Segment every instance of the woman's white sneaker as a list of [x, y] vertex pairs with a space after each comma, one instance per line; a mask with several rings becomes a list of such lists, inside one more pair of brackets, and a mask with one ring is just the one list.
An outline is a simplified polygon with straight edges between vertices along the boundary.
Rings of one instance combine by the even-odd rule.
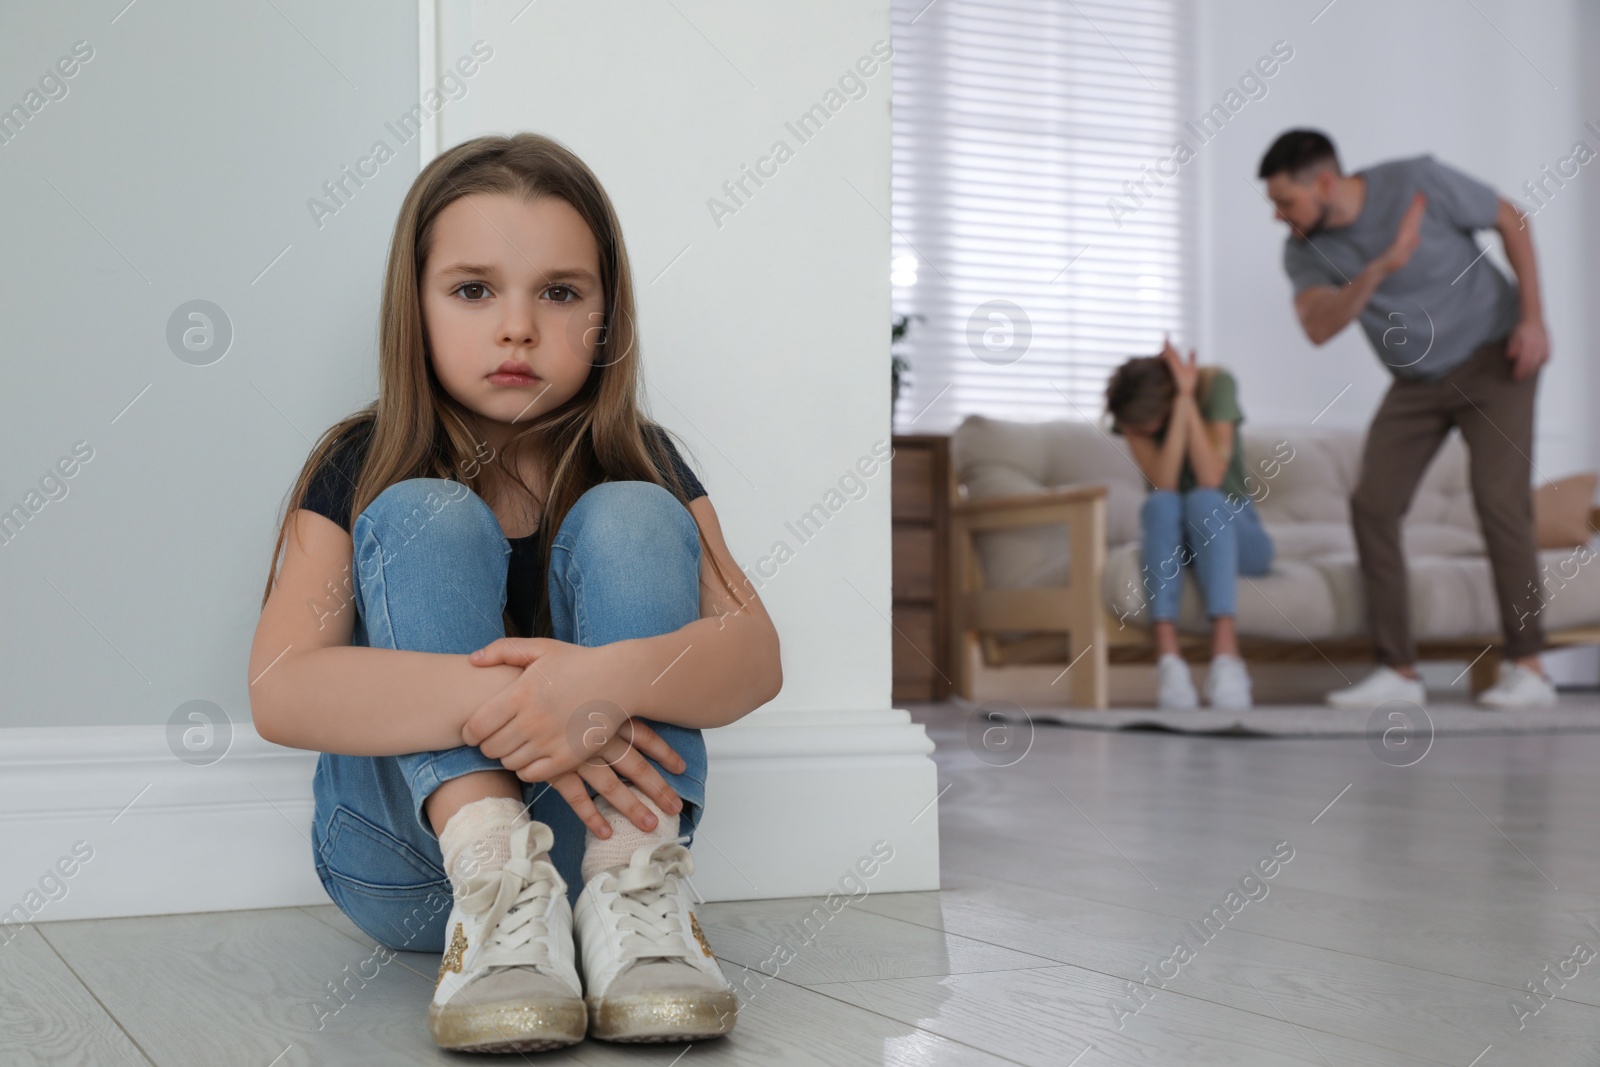
[[1525, 708], [1554, 706], [1557, 702], [1557, 693], [1553, 684], [1542, 674], [1510, 662], [1501, 661], [1497, 683], [1477, 696], [1478, 704], [1498, 710], [1512, 710]]
[[1166, 653], [1159, 656], [1157, 664], [1157, 704], [1160, 709], [1183, 710], [1198, 708], [1199, 701], [1187, 662], [1181, 656], [1171, 653]]
[[1361, 682], [1345, 689], [1333, 690], [1326, 695], [1326, 702], [1333, 707], [1348, 710], [1371, 708], [1396, 700], [1407, 701], [1421, 708], [1426, 703], [1426, 688], [1420, 680], [1409, 678], [1387, 666], [1379, 666]]
[[1242, 658], [1229, 655], [1215, 655], [1211, 661], [1206, 681], [1207, 703], [1214, 708], [1225, 710], [1246, 710], [1252, 708], [1252, 691], [1250, 675]]
[[503, 869], [475, 874], [464, 880], [445, 927], [446, 946], [428, 1015], [430, 1032], [440, 1048], [476, 1052], [522, 1052], [558, 1048], [583, 1040], [588, 1017], [574, 960], [571, 911], [564, 881], [547, 857], [554, 836], [546, 825], [533, 820], [510, 832], [510, 859]]
[[690, 908], [685, 886], [694, 862], [681, 837], [675, 841], [648, 842], [636, 849], [628, 864], [605, 870], [586, 883], [576, 906], [575, 921], [590, 1019], [589, 1035], [602, 1040], [638, 1042], [693, 1041], [724, 1035], [735, 1026], [739, 999], [720, 968]]

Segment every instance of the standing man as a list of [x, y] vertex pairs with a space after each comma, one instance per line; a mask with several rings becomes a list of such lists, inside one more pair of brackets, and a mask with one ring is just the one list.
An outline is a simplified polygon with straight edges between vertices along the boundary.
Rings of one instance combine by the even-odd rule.
[[[1555, 691], [1539, 663], [1542, 637], [1530, 484], [1535, 388], [1549, 348], [1531, 239], [1520, 211], [1489, 187], [1427, 155], [1381, 163], [1347, 176], [1342, 172], [1332, 142], [1320, 131], [1297, 129], [1279, 136], [1258, 168], [1279, 219], [1290, 225], [1282, 262], [1295, 290], [1294, 307], [1307, 337], [1320, 346], [1358, 317], [1373, 349], [1395, 377], [1369, 427], [1351, 514], [1378, 668], [1360, 684], [1328, 694], [1328, 703], [1343, 708], [1371, 707], [1397, 698], [1423, 705], [1426, 693], [1417, 673], [1400, 524], [1420, 480], [1453, 427], [1460, 430], [1469, 450], [1471, 490], [1491, 565], [1505, 643], [1498, 682], [1479, 696], [1480, 703], [1500, 709], [1554, 704]], [[1482, 254], [1473, 231], [1495, 228], [1517, 280], [1515, 285]]]

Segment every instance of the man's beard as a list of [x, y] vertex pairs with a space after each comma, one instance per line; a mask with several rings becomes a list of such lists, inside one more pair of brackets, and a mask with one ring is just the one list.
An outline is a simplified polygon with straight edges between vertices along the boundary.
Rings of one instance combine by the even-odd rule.
[[1304, 237], [1309, 238], [1325, 230], [1327, 226], [1327, 222], [1331, 212], [1331, 205], [1323, 204], [1318, 217], [1313, 224], [1302, 231]]

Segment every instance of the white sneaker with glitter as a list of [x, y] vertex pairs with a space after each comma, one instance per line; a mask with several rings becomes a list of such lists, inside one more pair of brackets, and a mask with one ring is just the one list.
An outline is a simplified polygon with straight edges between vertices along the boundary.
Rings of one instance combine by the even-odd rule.
[[464, 881], [446, 924], [446, 946], [428, 1015], [429, 1029], [439, 1047], [459, 1052], [525, 1052], [572, 1045], [585, 1037], [587, 1013], [575, 964], [571, 912], [565, 883], [548, 858], [553, 832], [542, 822], [531, 821], [510, 832], [510, 858], [502, 870], [474, 874]]
[[693, 860], [681, 837], [674, 841], [648, 842], [636, 849], [629, 863], [599, 873], [585, 885], [575, 908], [575, 921], [590, 1020], [589, 1035], [602, 1040], [638, 1042], [695, 1041], [727, 1034], [735, 1024], [739, 1004], [690, 908], [687, 877], [693, 870]]
[[1497, 710], [1513, 710], [1526, 708], [1554, 706], [1557, 702], [1557, 693], [1553, 684], [1542, 674], [1507, 661], [1501, 661], [1497, 683], [1477, 696], [1478, 704]]

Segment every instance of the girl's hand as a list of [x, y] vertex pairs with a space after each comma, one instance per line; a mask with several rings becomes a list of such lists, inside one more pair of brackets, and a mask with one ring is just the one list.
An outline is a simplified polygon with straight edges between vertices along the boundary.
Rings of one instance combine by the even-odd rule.
[[655, 816], [620, 778], [625, 778], [652, 799], [662, 811], [670, 814], [682, 811], [682, 800], [641, 752], [664, 753], [668, 759], [656, 754], [656, 760], [677, 774], [683, 769], [683, 761], [654, 731], [637, 719], [631, 718], [596, 756], [579, 765], [576, 770], [552, 778], [549, 785], [564, 797], [575, 812], [597, 837], [604, 838], [611, 836], [611, 827], [588, 794], [586, 784], [592, 786], [643, 831], [655, 830]]
[[1180, 396], [1193, 396], [1196, 387], [1198, 371], [1196, 353], [1192, 348], [1186, 361], [1171, 343], [1169, 337], [1164, 337], [1164, 344], [1161, 355], [1171, 370]]
[[[484, 703], [462, 724], [463, 743], [478, 747], [484, 755], [501, 762], [525, 781], [546, 781], [572, 769], [607, 742], [626, 715], [612, 703], [587, 699], [590, 693], [604, 692], [608, 681], [598, 649], [544, 638], [514, 639], [504, 637], [471, 654], [468, 660], [479, 667], [506, 664], [524, 668], [520, 678]], [[543, 760], [542, 774], [535, 776], [522, 773], [537, 759]]]
[[583, 697], [603, 690], [614, 672], [603, 646], [587, 647], [545, 638], [502, 638], [471, 654], [468, 660], [479, 667], [507, 664], [526, 668], [521, 678], [479, 708], [462, 727], [463, 742], [477, 747], [525, 781], [564, 781], [565, 788], [558, 788], [590, 826], [606, 825], [582, 786], [582, 780], [594, 785], [641, 829], [654, 830], [655, 817], [617, 780], [616, 767], [653, 798], [664, 812], [680, 810], [681, 801], [643, 756], [650, 756], [672, 773], [681, 773], [687, 764], [652, 728], [630, 717], [613, 701]]

